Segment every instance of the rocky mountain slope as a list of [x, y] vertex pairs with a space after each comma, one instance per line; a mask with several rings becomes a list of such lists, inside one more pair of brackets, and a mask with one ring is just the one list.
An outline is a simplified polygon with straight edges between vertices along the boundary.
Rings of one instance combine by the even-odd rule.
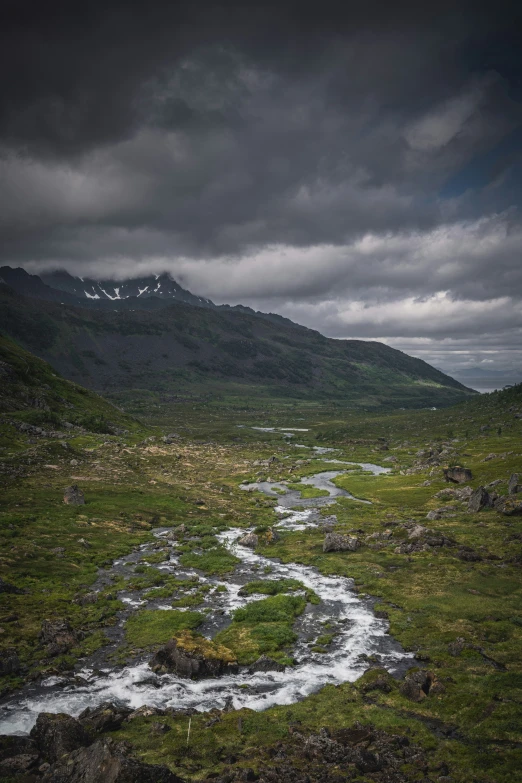
[[271, 396], [339, 398], [371, 406], [386, 405], [416, 407], [451, 404], [472, 393], [466, 387], [420, 360], [376, 342], [329, 339], [317, 332], [281, 319], [274, 321], [236, 309], [215, 310], [176, 302], [157, 310], [95, 310], [20, 296], [4, 284], [0, 289], [0, 330], [46, 360], [66, 377], [96, 390], [144, 389], [169, 392], [191, 389], [205, 394], [240, 387], [241, 393], [250, 394], [264, 390]]

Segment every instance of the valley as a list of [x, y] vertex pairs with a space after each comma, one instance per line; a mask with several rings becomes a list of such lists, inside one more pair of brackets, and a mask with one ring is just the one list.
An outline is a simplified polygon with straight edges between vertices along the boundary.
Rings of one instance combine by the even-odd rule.
[[[8, 341], [4, 341], [1, 435], [1, 595], [2, 698], [0, 703], [2, 780], [77, 780], [52, 749], [38, 744], [46, 719], [25, 739], [39, 712], [65, 712], [91, 737], [68, 750], [86, 766], [101, 748], [140, 770], [141, 780], [232, 781], [248, 780], [473, 781], [502, 783], [516, 780], [521, 763], [521, 504], [511, 477], [521, 471], [522, 390], [518, 387], [468, 400], [447, 410], [365, 411], [332, 401], [266, 397], [174, 400], [160, 405], [151, 397], [130, 399], [121, 396], [119, 409], [61, 377]], [[443, 474], [460, 464], [472, 473], [465, 485], [448, 482]], [[84, 494], [85, 504], [63, 504], [64, 489], [75, 484]], [[470, 493], [482, 486], [490, 499], [471, 511]], [[204, 669], [189, 679], [175, 670], [187, 661]], [[174, 636], [178, 653], [167, 645]]]

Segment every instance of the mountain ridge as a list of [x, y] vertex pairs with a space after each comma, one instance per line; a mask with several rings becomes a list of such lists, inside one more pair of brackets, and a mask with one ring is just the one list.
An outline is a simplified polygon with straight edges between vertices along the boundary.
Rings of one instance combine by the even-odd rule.
[[419, 407], [450, 404], [474, 393], [460, 383], [422, 361], [377, 342], [330, 339], [313, 330], [286, 321], [265, 319], [238, 309], [196, 307], [182, 302], [168, 302], [160, 309], [95, 309], [23, 296], [4, 284], [0, 288], [0, 329], [23, 346], [47, 361], [67, 378], [101, 392], [136, 389], [170, 393], [195, 389], [208, 395], [234, 387], [248, 396], [263, 391], [270, 396], [335, 398], [371, 406]]

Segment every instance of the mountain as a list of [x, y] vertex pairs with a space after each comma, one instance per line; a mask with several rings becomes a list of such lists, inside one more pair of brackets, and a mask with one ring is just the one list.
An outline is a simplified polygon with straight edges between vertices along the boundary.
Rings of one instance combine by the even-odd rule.
[[166, 299], [179, 301], [201, 307], [215, 307], [214, 303], [205, 298], [196, 296], [182, 287], [167, 273], [134, 278], [118, 281], [109, 279], [97, 281], [90, 278], [75, 277], [63, 270], [40, 274], [41, 281], [48, 286], [73, 295], [81, 299], [118, 301], [127, 299], [131, 297], [142, 298], [156, 297], [160, 299]]
[[238, 396], [256, 394], [319, 399], [333, 398], [365, 406], [416, 407], [451, 404], [474, 392], [422, 361], [377, 342], [328, 339], [318, 332], [281, 319], [272, 320], [234, 308], [197, 307], [177, 301], [167, 303], [160, 309], [94, 309], [21, 296], [6, 285], [0, 285], [0, 330], [43, 358], [66, 377], [98, 391], [144, 390], [169, 394], [189, 391], [209, 395], [233, 393]]

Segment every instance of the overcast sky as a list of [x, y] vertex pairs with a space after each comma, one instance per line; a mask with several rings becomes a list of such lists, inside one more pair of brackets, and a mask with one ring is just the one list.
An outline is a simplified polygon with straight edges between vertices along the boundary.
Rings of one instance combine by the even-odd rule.
[[317, 2], [184, 2], [91, 0], [87, 3], [4, 1], [0, 19], [0, 262], [35, 272], [62, 267], [77, 275], [119, 277], [168, 270], [186, 287], [217, 302], [241, 303], [280, 313], [331, 336], [382, 340], [451, 372], [463, 366], [518, 371], [522, 366], [522, 15], [519, 4], [464, 2]]

